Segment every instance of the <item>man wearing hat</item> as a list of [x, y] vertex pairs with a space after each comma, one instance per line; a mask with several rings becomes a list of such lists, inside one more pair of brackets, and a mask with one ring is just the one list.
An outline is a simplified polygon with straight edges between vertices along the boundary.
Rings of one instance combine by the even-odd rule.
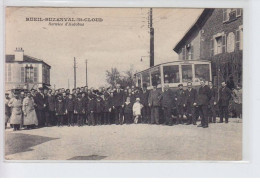
[[124, 95], [122, 91], [121, 92], [120, 84], [117, 84], [116, 87], [116, 89], [114, 93], [114, 96], [113, 101], [114, 99], [113, 107], [115, 114], [115, 120], [117, 125], [123, 123], [123, 113], [124, 99]]
[[43, 88], [41, 86], [39, 89], [39, 93], [37, 93], [35, 97], [36, 111], [37, 116], [38, 120], [39, 126], [44, 126], [45, 122], [45, 111], [46, 105], [45, 100], [45, 96], [43, 92]]
[[157, 90], [155, 83], [153, 86], [153, 90], [151, 90], [148, 98], [148, 102], [149, 106], [151, 109], [151, 124], [159, 124], [159, 111], [161, 96], [161, 91], [159, 90]]
[[86, 108], [85, 110], [86, 107], [85, 102], [82, 98], [82, 93], [78, 93], [77, 98], [75, 102], [75, 113], [77, 116], [77, 120], [78, 126], [83, 126], [84, 124], [84, 116], [86, 112]]
[[201, 124], [197, 126], [199, 127], [208, 128], [208, 107], [211, 96], [211, 92], [209, 87], [205, 84], [205, 80], [203, 79], [199, 82], [201, 83], [201, 87], [199, 88], [198, 93], [196, 100], [194, 104], [194, 106], [198, 106], [199, 112], [200, 112], [201, 120]]
[[185, 91], [183, 89], [183, 84], [179, 84], [178, 87], [178, 89], [175, 94], [175, 98], [177, 111], [177, 124], [183, 124], [183, 118], [185, 107], [186, 107], [185, 102], [185, 96], [186, 98]]
[[186, 98], [185, 100], [186, 110], [186, 114], [188, 122], [187, 121], [186, 125], [190, 125], [191, 124], [196, 125], [196, 106], [195, 108], [194, 103], [196, 99], [197, 95], [197, 91], [192, 86], [192, 82], [188, 82], [187, 85], [188, 89], [185, 91], [186, 95], [185, 93]]
[[164, 89], [164, 93], [163, 91], [161, 98], [162, 96], [162, 106], [164, 118], [164, 124], [167, 125], [172, 125], [172, 121], [171, 116], [172, 108], [175, 106], [174, 95], [173, 91], [169, 89], [169, 85], [167, 84], [165, 84]]

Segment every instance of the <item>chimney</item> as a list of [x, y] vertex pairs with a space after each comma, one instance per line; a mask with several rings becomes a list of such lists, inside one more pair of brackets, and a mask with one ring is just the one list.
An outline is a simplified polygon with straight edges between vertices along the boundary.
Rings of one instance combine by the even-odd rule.
[[24, 50], [20, 47], [21, 48], [16, 48], [15, 53], [15, 61], [23, 61], [24, 60], [23, 55], [24, 57]]

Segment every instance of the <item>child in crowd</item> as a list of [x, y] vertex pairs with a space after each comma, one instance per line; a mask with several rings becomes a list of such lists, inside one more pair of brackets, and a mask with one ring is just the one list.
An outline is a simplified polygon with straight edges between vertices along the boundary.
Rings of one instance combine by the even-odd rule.
[[59, 126], [63, 126], [64, 117], [65, 113], [65, 105], [63, 100], [61, 96], [58, 96], [58, 99], [56, 103], [55, 108], [57, 119], [57, 124], [58, 128]]
[[133, 106], [133, 113], [134, 119], [134, 123], [137, 124], [139, 120], [139, 117], [141, 117], [141, 110], [143, 107], [143, 106], [140, 102], [140, 98], [136, 98], [136, 101]]
[[132, 112], [133, 104], [132, 102], [131, 104], [130, 97], [128, 97], [127, 96], [126, 101], [124, 105], [124, 121], [127, 125], [128, 124], [132, 123], [133, 118], [132, 114], [133, 116], [133, 110]]

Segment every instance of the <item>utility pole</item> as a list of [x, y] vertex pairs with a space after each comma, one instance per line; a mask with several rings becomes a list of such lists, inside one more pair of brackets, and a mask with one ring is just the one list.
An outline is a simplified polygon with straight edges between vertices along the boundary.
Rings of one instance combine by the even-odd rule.
[[70, 82], [68, 78], [68, 89], [70, 89]]
[[150, 36], [150, 67], [154, 66], [154, 32], [153, 23], [152, 8], [150, 8], [149, 16], [149, 20]]
[[77, 69], [76, 64], [76, 58], [74, 56], [74, 67], [73, 65], [74, 71], [74, 88], [76, 88], [76, 67]]
[[88, 86], [88, 69], [87, 64], [88, 64], [87, 60], [85, 61], [86, 65], [86, 86]]

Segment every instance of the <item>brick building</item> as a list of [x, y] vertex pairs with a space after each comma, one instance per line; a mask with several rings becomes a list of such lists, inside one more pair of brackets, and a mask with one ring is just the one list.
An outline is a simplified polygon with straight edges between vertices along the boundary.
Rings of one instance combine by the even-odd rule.
[[6, 55], [5, 66], [5, 90], [7, 91], [11, 89], [17, 88], [24, 89], [29, 89], [29, 90], [33, 88], [36, 89], [40, 87], [46, 87], [50, 86], [50, 72], [51, 66], [44, 62], [43, 60], [37, 59], [27, 55], [24, 55], [24, 50], [21, 48], [16, 48], [14, 55]]
[[231, 79], [235, 84], [242, 83], [242, 61], [243, 39], [243, 14], [242, 9], [205, 9], [196, 21], [192, 26], [186, 33], [182, 39], [177, 43], [173, 50], [178, 54], [180, 60], [208, 60], [212, 62], [212, 69], [213, 81], [215, 85], [219, 85], [220, 81], [223, 80], [227, 81]]

